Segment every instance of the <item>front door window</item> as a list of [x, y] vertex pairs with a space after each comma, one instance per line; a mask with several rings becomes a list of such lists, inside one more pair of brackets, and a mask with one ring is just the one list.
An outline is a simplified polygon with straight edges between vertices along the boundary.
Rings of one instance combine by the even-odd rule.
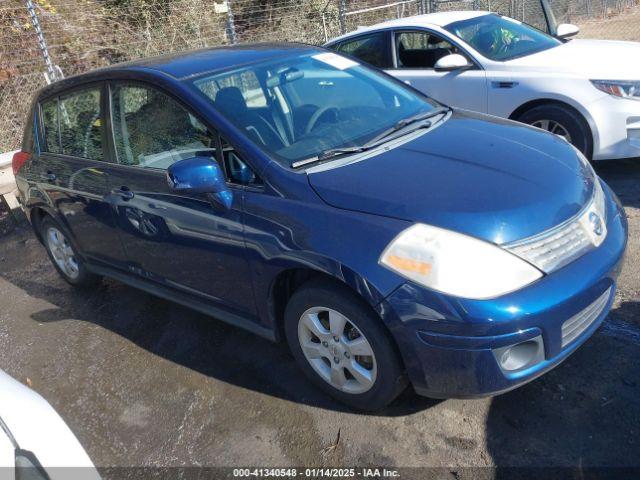
[[122, 164], [146, 168], [167, 169], [173, 162], [197, 156], [215, 156], [216, 146], [215, 138], [202, 123], [186, 110], [175, 100], [163, 92], [142, 86], [124, 85], [114, 87], [112, 94], [112, 111], [114, 139], [119, 162]]
[[450, 54], [459, 53], [458, 49], [449, 42], [441, 37], [429, 32], [402, 32], [396, 34], [396, 51], [398, 68], [411, 69], [434, 69], [436, 63], [442, 58]]

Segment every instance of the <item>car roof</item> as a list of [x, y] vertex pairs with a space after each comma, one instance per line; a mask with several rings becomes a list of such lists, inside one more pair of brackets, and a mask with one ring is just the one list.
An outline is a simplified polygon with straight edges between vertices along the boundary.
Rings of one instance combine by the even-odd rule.
[[448, 11], [429, 14], [419, 15], [391, 20], [365, 27], [360, 27], [354, 31], [331, 40], [329, 44], [360, 34], [385, 28], [414, 27], [444, 27], [452, 23], [491, 14], [489, 11]]
[[322, 51], [323, 48], [300, 43], [279, 43], [260, 43], [223, 46], [180, 52], [145, 58], [127, 62], [115, 64], [107, 67], [96, 69], [55, 82], [42, 90], [39, 97], [44, 97], [73, 87], [87, 82], [99, 80], [129, 73], [144, 71], [170, 77], [176, 80], [181, 80], [207, 73], [213, 73], [237, 66], [245, 65], [273, 58], [317, 51]]

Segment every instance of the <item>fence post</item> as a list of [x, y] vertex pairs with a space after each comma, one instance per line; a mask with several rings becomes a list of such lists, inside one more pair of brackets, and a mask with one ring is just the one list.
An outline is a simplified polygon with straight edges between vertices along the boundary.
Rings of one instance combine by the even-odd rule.
[[227, 36], [231, 44], [237, 44], [237, 36], [236, 32], [234, 19], [232, 5], [232, 0], [226, 0], [227, 8]]
[[339, 0], [339, 6], [338, 4], [339, 13], [338, 11], [339, 16], [339, 20], [340, 30], [341, 34], [347, 33], [346, 32], [346, 0]]
[[48, 83], [50, 83], [63, 78], [62, 71], [58, 68], [56, 69], [51, 59], [48, 49], [33, 2], [30, 0], [26, 0], [26, 7], [30, 16], [32, 24], [36, 33], [39, 45], [45, 64], [47, 71], [45, 77]]

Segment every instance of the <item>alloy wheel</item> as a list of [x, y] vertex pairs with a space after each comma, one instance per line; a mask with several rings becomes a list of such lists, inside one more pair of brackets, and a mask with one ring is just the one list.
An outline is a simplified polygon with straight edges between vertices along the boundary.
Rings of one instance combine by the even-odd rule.
[[532, 126], [548, 131], [563, 138], [571, 143], [572, 139], [568, 129], [558, 122], [551, 120], [542, 119], [531, 123]]
[[51, 253], [54, 260], [63, 273], [72, 280], [78, 278], [80, 272], [78, 262], [75, 256], [75, 253], [65, 236], [61, 231], [54, 227], [48, 227], [46, 234], [47, 244], [48, 248]]
[[375, 356], [370, 343], [354, 322], [335, 310], [323, 307], [313, 307], [304, 312], [298, 321], [298, 338], [303, 354], [311, 366], [320, 377], [333, 387], [343, 392], [351, 394], [361, 394], [371, 389], [376, 380], [377, 372], [377, 365]]

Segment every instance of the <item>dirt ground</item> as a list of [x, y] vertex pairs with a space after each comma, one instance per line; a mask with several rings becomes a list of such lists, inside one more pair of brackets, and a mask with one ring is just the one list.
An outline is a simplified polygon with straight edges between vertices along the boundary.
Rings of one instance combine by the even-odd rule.
[[[467, 466], [640, 466], [640, 162], [609, 162], [598, 170], [623, 201], [630, 221], [630, 243], [614, 308], [601, 329], [564, 363], [541, 378], [510, 393], [489, 399], [436, 401], [418, 397], [408, 391], [386, 410], [370, 416], [344, 409], [310, 385], [300, 373], [284, 345], [277, 345], [184, 308], [111, 281], [88, 293], [74, 290], [59, 278], [27, 226], [12, 228], [5, 218], [0, 235], [0, 367], [46, 397], [68, 423], [98, 466], [248, 466], [360, 466], [367, 465], [448, 467], [452, 478], [462, 478], [456, 469]], [[500, 478], [499, 469], [490, 476]]]
[[592, 20], [578, 24], [581, 30], [578, 38], [617, 40], [636, 41], [640, 41], [640, 10], [639, 12], [627, 13], [614, 16], [610, 17], [612, 18]]

